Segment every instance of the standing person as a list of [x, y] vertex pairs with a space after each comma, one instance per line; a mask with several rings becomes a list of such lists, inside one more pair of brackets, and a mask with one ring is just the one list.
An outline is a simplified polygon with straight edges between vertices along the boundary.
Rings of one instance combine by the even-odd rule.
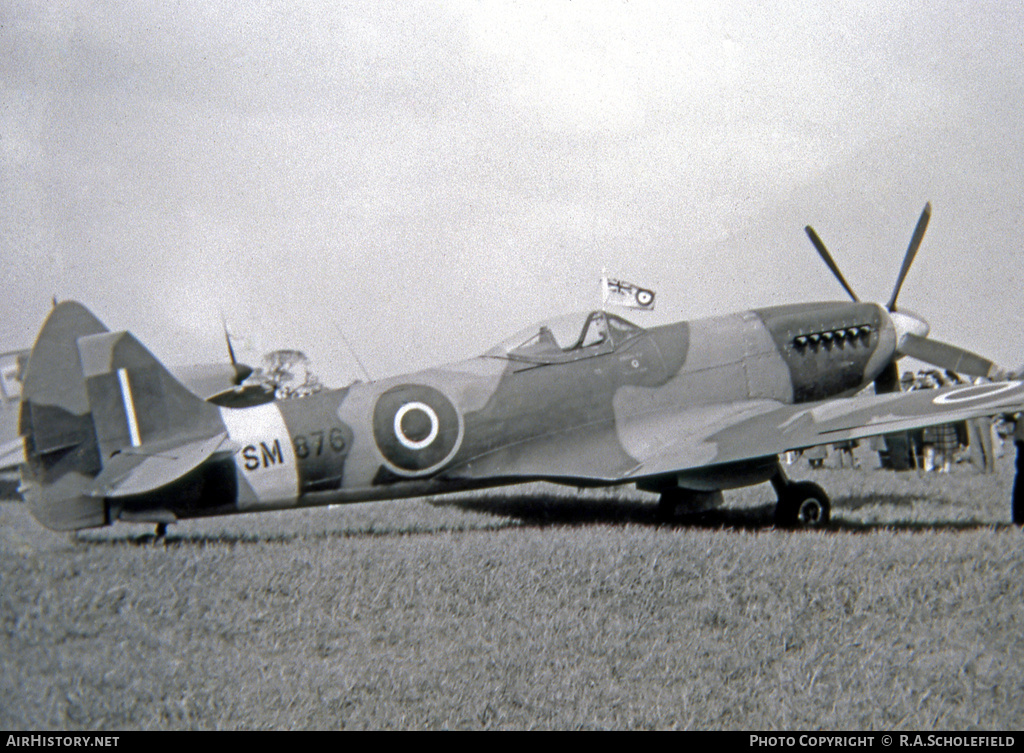
[[[968, 433], [967, 444], [970, 460], [978, 471], [984, 473], [995, 473], [995, 461], [993, 441], [993, 419], [989, 417], [977, 417], [966, 421]], [[979, 377], [972, 382], [976, 385], [989, 383], [987, 379]]]
[[[939, 430], [937, 426], [927, 426], [920, 433], [920, 453], [922, 460], [922, 467], [925, 472], [930, 472], [936, 469], [936, 448], [939, 438]], [[937, 385], [929, 372], [920, 371], [910, 387], [911, 391], [935, 388]]]
[[1014, 439], [1016, 450], [1016, 471], [1012, 493], [1011, 510], [1012, 521], [1019, 525], [1024, 525], [1024, 414], [1016, 414], [1015, 421]]
[[934, 426], [930, 426], [923, 429], [921, 435], [921, 453], [923, 460], [923, 471], [930, 472], [935, 470], [936, 445], [938, 440], [938, 428]]
[[818, 445], [807, 449], [802, 454], [807, 458], [812, 469], [820, 469], [824, 467], [824, 463], [828, 454], [827, 445]]
[[[936, 436], [935, 449], [938, 456], [937, 471], [947, 474], [951, 469], [954, 456], [960, 445], [957, 428], [954, 424], [945, 424], [935, 427]], [[937, 370], [929, 371], [929, 379], [928, 387], [933, 388], [940, 388], [948, 386], [951, 382], [949, 371], [945, 376]], [[954, 374], [953, 377], [959, 382], [959, 378]]]
[[846, 467], [845, 458], [849, 458], [849, 466], [853, 469], [859, 469], [860, 465], [854, 453], [854, 449], [859, 447], [859, 441], [855, 439], [853, 440], [846, 440], [839, 442], [833, 444], [833, 448], [838, 452], [840, 469]]
[[990, 417], [980, 417], [967, 420], [969, 436], [968, 450], [971, 461], [979, 472], [986, 473], [991, 473], [995, 471], [995, 459], [992, 435], [992, 422]]
[[953, 424], [944, 424], [936, 427], [937, 434], [936, 449], [938, 457], [937, 470], [942, 473], [949, 473], [951, 469], [955, 453], [959, 447], [959, 443], [956, 426]]

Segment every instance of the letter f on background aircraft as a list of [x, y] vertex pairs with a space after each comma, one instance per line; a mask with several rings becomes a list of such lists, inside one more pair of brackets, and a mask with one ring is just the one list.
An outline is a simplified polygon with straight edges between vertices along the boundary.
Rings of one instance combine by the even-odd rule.
[[[129, 332], [111, 332], [78, 302], [56, 305], [41, 330], [25, 371], [20, 420], [26, 451], [22, 486], [30, 511], [45, 527], [71, 531], [125, 520], [167, 524], [184, 518], [434, 494], [538, 480], [580, 486], [632, 484], [660, 495], [659, 510], [668, 517], [680, 505], [692, 509], [719, 499], [721, 490], [770, 481], [778, 496], [776, 519], [781, 525], [823, 526], [829, 519], [829, 498], [818, 485], [788, 481], [777, 456], [789, 450], [1024, 409], [1024, 383], [1012, 381], [899, 393], [895, 361], [907, 353], [944, 367], [952, 357], [964, 373], [995, 376], [999, 369], [978, 355], [927, 339], [927, 324], [913, 313], [896, 311], [895, 300], [928, 220], [925, 208], [889, 304], [830, 302], [770, 307], [644, 329], [605, 310], [554, 318], [521, 331], [475, 359], [392, 378], [244, 408], [213, 405], [188, 391]], [[874, 383], [876, 394], [853, 396]]]

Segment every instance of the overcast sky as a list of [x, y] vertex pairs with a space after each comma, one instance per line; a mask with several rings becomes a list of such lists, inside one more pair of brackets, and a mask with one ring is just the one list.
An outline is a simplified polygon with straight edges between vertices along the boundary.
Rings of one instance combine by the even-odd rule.
[[339, 333], [345, 335], [375, 378], [478, 354], [536, 318], [597, 307], [600, 270], [657, 290], [657, 311], [630, 317], [643, 326], [753, 307], [846, 297], [804, 236], [803, 225], [814, 224], [861, 299], [886, 301], [922, 206], [930, 199], [934, 216], [899, 303], [930, 320], [933, 334], [1014, 366], [1024, 362], [1023, 257], [1018, 249], [1024, 218], [1024, 6], [1015, 2], [729, 2], [396, 2], [159, 0], [0, 3], [0, 238], [7, 306], [0, 328], [0, 350], [31, 344], [54, 295], [83, 301], [112, 329], [129, 329], [170, 363], [224, 359], [221, 315], [251, 349], [240, 355], [252, 363], [273, 347], [306, 350], [325, 381], [336, 386], [361, 376]]

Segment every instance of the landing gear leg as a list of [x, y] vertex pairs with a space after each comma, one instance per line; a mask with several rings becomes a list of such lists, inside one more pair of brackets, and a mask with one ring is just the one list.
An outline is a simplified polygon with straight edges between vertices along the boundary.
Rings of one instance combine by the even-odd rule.
[[721, 505], [723, 501], [722, 491], [713, 491], [709, 492], [692, 490], [675, 487], [663, 490], [660, 495], [657, 507], [657, 517], [660, 522], [667, 523], [675, 522], [678, 516], [698, 514], [715, 508]]
[[664, 523], [671, 522], [675, 514], [676, 503], [671, 493], [662, 493], [659, 498], [656, 509], [656, 517], [659, 522]]
[[166, 537], [167, 527], [167, 523], [157, 523], [156, 525], [155, 540], [161, 540]]
[[828, 524], [830, 517], [830, 501], [828, 496], [820, 486], [811, 482], [794, 482], [786, 477], [780, 465], [775, 476], [770, 479], [778, 499], [775, 512], [775, 521], [778, 526], [790, 528], [822, 528]]

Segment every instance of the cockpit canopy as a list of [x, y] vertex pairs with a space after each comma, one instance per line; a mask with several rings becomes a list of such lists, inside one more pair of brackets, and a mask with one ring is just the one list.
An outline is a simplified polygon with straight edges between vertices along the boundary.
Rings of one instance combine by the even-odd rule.
[[525, 328], [486, 353], [487, 356], [536, 363], [560, 363], [611, 352], [623, 343], [643, 332], [642, 328], [618, 316], [602, 311], [592, 311], [560, 316]]

